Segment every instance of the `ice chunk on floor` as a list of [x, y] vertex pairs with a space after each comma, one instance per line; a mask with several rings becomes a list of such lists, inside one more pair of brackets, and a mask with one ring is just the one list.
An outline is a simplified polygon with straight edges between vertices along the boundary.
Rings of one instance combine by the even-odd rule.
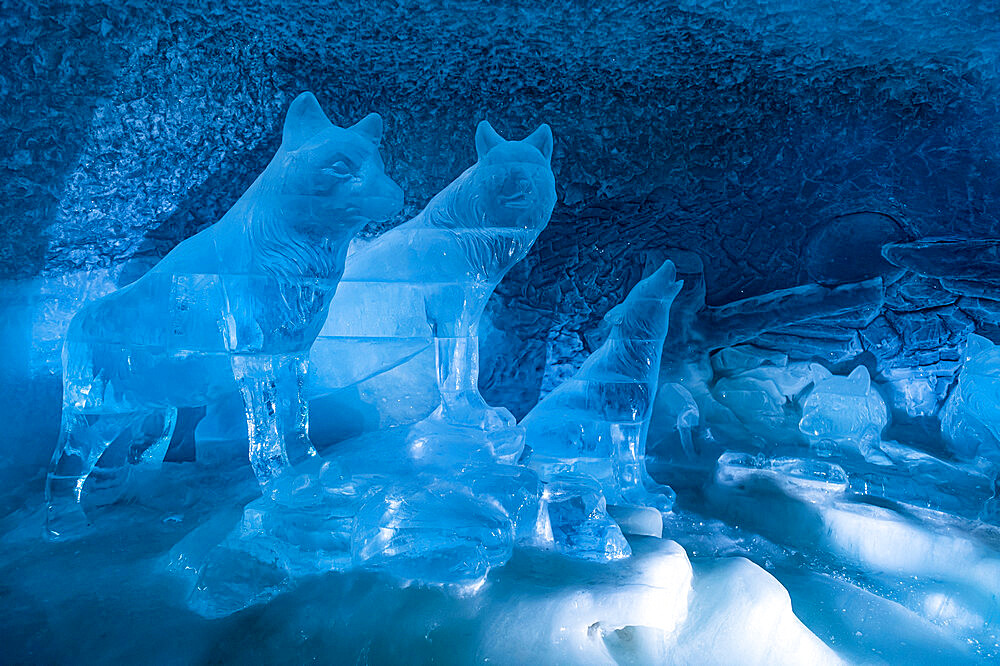
[[595, 479], [585, 474], [565, 472], [548, 475], [546, 479], [543, 499], [548, 523], [546, 531], [550, 534], [553, 547], [556, 551], [572, 557], [597, 561], [609, 561], [627, 558], [631, 555], [631, 549], [618, 524], [609, 515], [600, 483]]
[[716, 484], [737, 487], [743, 492], [751, 493], [759, 492], [766, 494], [776, 489], [797, 495], [827, 498], [845, 493], [850, 487], [848, 476], [840, 466], [828, 462], [788, 457], [770, 458], [761, 454], [755, 455], [744, 453], [726, 452], [718, 460], [716, 471]]

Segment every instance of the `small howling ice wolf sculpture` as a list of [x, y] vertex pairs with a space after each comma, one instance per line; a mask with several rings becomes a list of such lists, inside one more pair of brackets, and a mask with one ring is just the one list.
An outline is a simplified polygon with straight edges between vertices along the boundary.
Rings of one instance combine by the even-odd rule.
[[608, 312], [605, 318], [610, 330], [605, 342], [586, 359], [578, 371], [539, 402], [520, 423], [526, 430], [526, 439], [533, 452], [529, 462], [544, 478], [564, 472], [589, 474], [600, 483], [608, 503], [654, 506], [669, 511], [674, 501], [673, 490], [654, 482], [647, 473], [645, 463], [647, 431], [657, 389], [662, 350], [668, 330], [670, 309], [683, 284], [676, 279], [676, 270], [672, 261], [665, 261], [656, 272], [639, 282], [621, 303]]
[[84, 482], [109, 445], [130, 462], [160, 462], [169, 443], [178, 407], [201, 406], [238, 390], [245, 403], [249, 434], [249, 459], [262, 485], [289, 465], [287, 445], [300, 455], [310, 449], [303, 385], [309, 349], [325, 321], [329, 303], [342, 272], [349, 240], [364, 223], [392, 216], [402, 205], [402, 189], [387, 176], [377, 148], [382, 134], [382, 118], [372, 113], [348, 130], [332, 125], [310, 92], [293, 101], [284, 124], [281, 147], [260, 177], [219, 222], [181, 243], [145, 276], [124, 288], [85, 306], [72, 320], [64, 347], [64, 403], [60, 438], [47, 479], [47, 533], [52, 538], [68, 537], [88, 523], [80, 504]]

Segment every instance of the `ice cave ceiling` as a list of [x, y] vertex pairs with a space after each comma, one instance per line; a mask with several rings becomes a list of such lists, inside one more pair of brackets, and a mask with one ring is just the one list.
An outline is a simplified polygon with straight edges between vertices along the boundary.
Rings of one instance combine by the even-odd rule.
[[516, 134], [548, 121], [558, 137], [554, 162], [561, 203], [531, 260], [505, 294], [525, 307], [560, 308], [552, 287], [565, 274], [576, 275], [582, 303], [599, 311], [620, 276], [618, 267], [663, 246], [697, 249], [706, 260], [710, 300], [718, 303], [808, 281], [818, 268], [808, 242], [839, 216], [864, 211], [882, 212], [896, 220], [899, 236], [987, 233], [996, 227], [1000, 186], [997, 59], [996, 7], [988, 3], [821, 2], [807, 15], [782, 2], [599, 3], [580, 13], [575, 2], [482, 4], [362, 3], [164, 3], [136, 2], [9, 3], [3, 13], [2, 126], [5, 148], [0, 269], [5, 277], [28, 277], [160, 257], [179, 240], [215, 221], [247, 186], [274, 149], [282, 111], [299, 90], [314, 90], [336, 118], [351, 119], [377, 109], [387, 120], [388, 169], [405, 182], [408, 217], [473, 156], [472, 128], [483, 117]]

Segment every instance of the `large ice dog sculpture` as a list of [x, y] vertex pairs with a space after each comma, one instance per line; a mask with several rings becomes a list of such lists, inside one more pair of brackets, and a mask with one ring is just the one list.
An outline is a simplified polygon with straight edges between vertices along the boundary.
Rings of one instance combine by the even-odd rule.
[[364, 223], [389, 217], [402, 207], [402, 190], [385, 173], [378, 147], [382, 132], [382, 119], [373, 113], [348, 130], [332, 125], [311, 93], [302, 94], [291, 105], [284, 124], [281, 147], [263, 173], [219, 222], [181, 243], [144, 277], [126, 287], [84, 307], [71, 322], [64, 349], [64, 400], [61, 434], [47, 480], [47, 533], [54, 538], [65, 537], [87, 524], [80, 502], [85, 480], [110, 444], [130, 463], [161, 461], [171, 437], [178, 407], [203, 405], [238, 390], [244, 400], [248, 423], [250, 464], [262, 485], [289, 466], [288, 447], [303, 454], [311, 448], [306, 434], [307, 410], [303, 389], [309, 349], [324, 323], [331, 298], [341, 276], [349, 240]]
[[478, 161], [433, 198], [416, 217], [370, 241], [352, 243], [342, 280], [326, 323], [310, 354], [314, 370], [309, 380], [317, 398], [348, 386], [356, 396], [314, 403], [315, 411], [326, 410], [341, 421], [371, 405], [377, 405], [377, 422], [369, 424], [368, 430], [417, 421], [436, 409], [439, 416], [484, 431], [503, 430], [515, 423], [508, 410], [487, 406], [478, 393], [478, 327], [483, 310], [493, 290], [514, 264], [523, 259], [549, 220], [556, 200], [554, 177], [550, 163], [553, 146], [552, 130], [544, 124], [522, 140], [505, 140], [484, 120], [475, 133]]

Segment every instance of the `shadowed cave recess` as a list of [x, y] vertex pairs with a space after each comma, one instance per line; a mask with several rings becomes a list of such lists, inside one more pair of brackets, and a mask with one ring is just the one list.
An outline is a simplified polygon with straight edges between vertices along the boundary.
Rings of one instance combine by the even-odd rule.
[[545, 663], [800, 664], [991, 663], [1000, 656], [1000, 8], [985, 2], [679, 0], [674, 2], [54, 2], [0, 1], [0, 388], [0, 622], [10, 663], [231, 663]]

